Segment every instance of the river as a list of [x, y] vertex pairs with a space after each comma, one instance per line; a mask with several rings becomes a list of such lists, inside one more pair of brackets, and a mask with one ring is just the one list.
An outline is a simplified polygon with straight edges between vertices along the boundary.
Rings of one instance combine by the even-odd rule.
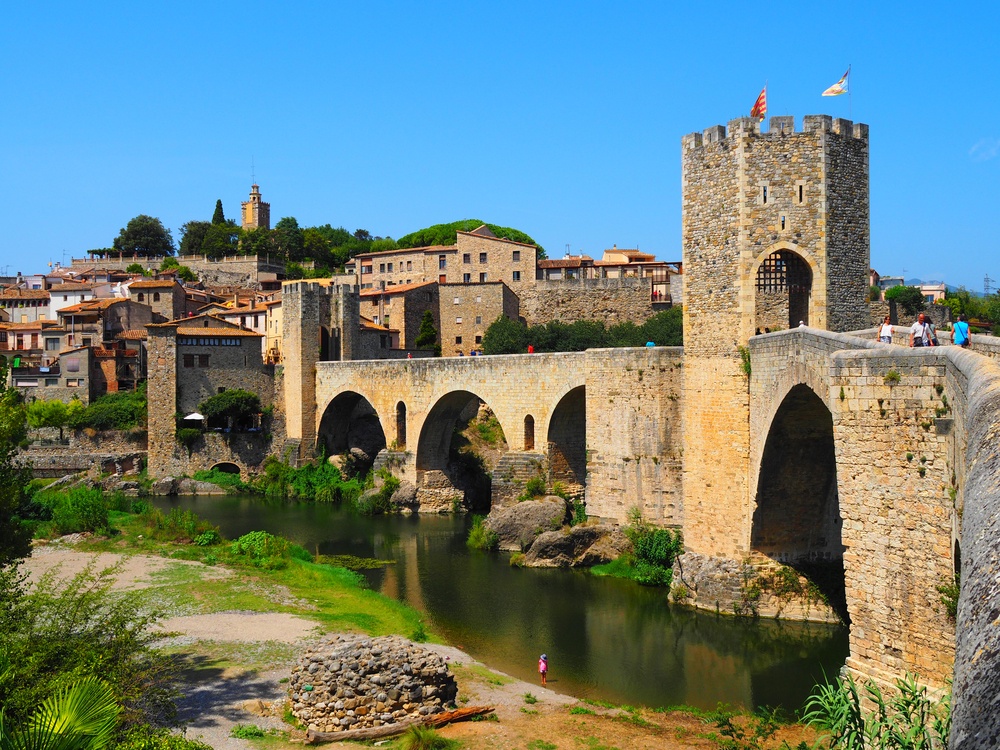
[[347, 554], [396, 560], [395, 564], [365, 573], [372, 588], [425, 612], [428, 628], [490, 666], [526, 681], [537, 681], [536, 665], [540, 652], [549, 657], [549, 688], [580, 697], [654, 707], [685, 704], [707, 709], [722, 703], [745, 707], [776, 706], [798, 710], [816, 682], [839, 671], [848, 653], [847, 628], [816, 624], [739, 619], [666, 603], [664, 590], [645, 588], [628, 581], [591, 576], [582, 571], [517, 569], [508, 565], [508, 555], [470, 552], [464, 544], [470, 519], [462, 516], [400, 516], [362, 517], [328, 505], [274, 502], [246, 496], [156, 498], [157, 507], [189, 509], [218, 526], [229, 539], [257, 529], [280, 534], [317, 554]]

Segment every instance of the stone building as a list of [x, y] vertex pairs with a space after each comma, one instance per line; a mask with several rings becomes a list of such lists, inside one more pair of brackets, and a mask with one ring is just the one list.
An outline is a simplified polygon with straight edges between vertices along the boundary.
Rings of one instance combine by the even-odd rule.
[[[152, 476], [162, 476], [177, 470], [186, 457], [176, 439], [176, 415], [196, 412], [200, 404], [211, 396], [229, 389], [241, 389], [257, 394], [264, 408], [274, 403], [274, 368], [263, 363], [259, 334], [210, 315], [202, 315], [180, 320], [148, 325], [148, 396], [149, 470]], [[254, 446], [252, 464], [262, 459], [258, 446]], [[239, 461], [245, 469], [248, 460]]]
[[251, 229], [262, 228], [268, 230], [270, 229], [270, 204], [262, 201], [261, 195], [257, 184], [252, 184], [249, 200], [241, 203], [242, 213], [242, 229]]
[[537, 247], [496, 237], [485, 224], [471, 232], [457, 232], [456, 245], [401, 249], [374, 253], [359, 254], [347, 268], [355, 274], [362, 290], [432, 281], [440, 283], [479, 283], [503, 281], [515, 291], [523, 285], [533, 284], [535, 276]]
[[736, 517], [747, 500], [749, 402], [745, 347], [757, 328], [790, 328], [801, 321], [811, 327], [836, 331], [860, 330], [868, 326], [869, 219], [868, 126], [826, 116], [805, 116], [802, 132], [795, 132], [793, 117], [772, 117], [766, 134], [754, 118], [741, 118], [682, 138], [682, 220], [684, 300], [684, 425], [686, 445], [714, 447], [685, 454], [683, 488], [686, 516], [685, 541], [692, 550], [709, 555], [737, 556], [748, 553], [738, 535], [722, 536], [716, 518], [721, 514]]
[[185, 290], [182, 284], [175, 278], [168, 279], [144, 279], [131, 282], [127, 287], [127, 293], [134, 301], [150, 306], [157, 320], [150, 322], [165, 322], [183, 317], [185, 313]]
[[519, 316], [519, 300], [513, 290], [504, 281], [470, 284], [439, 284], [440, 304], [439, 338], [443, 356], [466, 354], [481, 349], [483, 337], [488, 326], [500, 317], [517, 320]]
[[30, 289], [15, 287], [0, 291], [0, 308], [6, 317], [3, 319], [16, 323], [31, 323], [41, 320], [52, 320], [53, 316], [50, 309], [50, 300], [49, 291], [42, 289]]
[[440, 332], [441, 324], [439, 311], [440, 285], [434, 280], [409, 284], [387, 286], [384, 290], [375, 289], [363, 290], [359, 295], [360, 315], [377, 325], [388, 326], [396, 330], [398, 343], [396, 348], [409, 349], [415, 348], [415, 342], [424, 314], [429, 310], [434, 318], [435, 326]]

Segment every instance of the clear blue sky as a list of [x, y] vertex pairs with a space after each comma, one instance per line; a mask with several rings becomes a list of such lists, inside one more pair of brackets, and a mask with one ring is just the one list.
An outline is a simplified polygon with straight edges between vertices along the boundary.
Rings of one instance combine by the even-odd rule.
[[[31, 271], [111, 242], [128, 219], [142, 212], [159, 217], [179, 241], [182, 222], [210, 218], [218, 197], [232, 219], [250, 189], [252, 160], [273, 220], [294, 215], [302, 226], [328, 223], [395, 237], [431, 224], [473, 217], [527, 231], [555, 257], [566, 251], [596, 253], [612, 245], [643, 248], [666, 260], [680, 260], [680, 136], [745, 115], [767, 79], [771, 114], [851, 116], [871, 127], [872, 265], [882, 273], [942, 279], [982, 291], [984, 274], [1000, 280], [1000, 95], [1000, 57], [995, 44], [1000, 13], [995, 3], [690, 3], [464, 2], [169, 3], [15, 3], [6, 8], [0, 36], [0, 207], [5, 225], [0, 244], [0, 272]], [[853, 64], [852, 99], [819, 96]]]

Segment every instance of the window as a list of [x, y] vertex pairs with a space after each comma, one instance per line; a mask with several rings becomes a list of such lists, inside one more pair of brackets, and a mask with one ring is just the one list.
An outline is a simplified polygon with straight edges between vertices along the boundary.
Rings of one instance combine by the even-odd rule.
[[79, 387], [82, 382], [80, 379], [67, 379], [66, 384], [67, 387]]
[[384, 335], [380, 335], [380, 348], [385, 349], [387, 348], [387, 337]]
[[190, 368], [194, 367], [194, 354], [183, 354], [183, 367]]
[[517, 270], [513, 271], [513, 276], [512, 280], [516, 282], [521, 280], [521, 272]]
[[439, 269], [445, 269], [446, 267], [446, 256], [444, 255], [439, 255], [438, 257]]
[[462, 324], [463, 320], [464, 319], [460, 316], [459, 316], [457, 317], [456, 318], [456, 324]]
[[477, 296], [476, 299], [476, 303], [481, 303], [482, 301], [482, 300], [481, 296]]
[[44, 381], [45, 386], [58, 386], [58, 378], [45, 378], [45, 383]]
[[768, 202], [768, 185], [760, 185], [760, 203], [766, 205]]
[[380, 270], [380, 273], [384, 273], [386, 271], [386, 267], [385, 263], [381, 263], [379, 266]]
[[520, 252], [519, 250], [515, 250], [513, 251], [512, 252], [512, 261], [515, 262], [519, 262], [521, 258], [520, 257]]
[[804, 181], [798, 181], [795, 186], [794, 199], [795, 203], [800, 204], [804, 203]]
[[453, 300], [453, 304], [457, 305], [460, 304], [461, 300], [461, 298], [459, 297], [454, 297]]
[[219, 386], [217, 389], [217, 393], [220, 394], [225, 392], [226, 390], [226, 388], [222, 386]]
[[371, 274], [373, 271], [373, 266], [371, 265], [366, 265], [368, 266], [363, 265], [361, 268], [361, 273], [364, 274]]
[[68, 301], [68, 295], [63, 295], [63, 301]]
[[487, 280], [487, 272], [483, 272], [479, 274], [479, 282], [484, 284]]
[[92, 338], [90, 337], [83, 337], [82, 342], [82, 346], [87, 347], [91, 346], [92, 344]]
[[475, 343], [477, 344], [481, 344], [482, 342], [482, 336], [480, 335], [476, 335], [475, 338]]
[[160, 301], [160, 293], [158, 292], [154, 292], [153, 297], [153, 301], [157, 301], [156, 302]]
[[469, 273], [464, 273], [463, 276], [463, 283], [467, 284], [472, 282], [471, 281], [471, 274]]
[[69, 372], [80, 372], [80, 362], [79, 358], [73, 357], [65, 359], [66, 369]]
[[406, 270], [408, 271], [412, 271], [412, 261], [407, 261], [406, 264]]
[[45, 351], [58, 351], [59, 347], [59, 338], [45, 338]]
[[458, 345], [462, 344], [462, 336], [456, 336], [455, 339], [455, 343]]
[[475, 324], [477, 325], [481, 325], [482, 323], [482, 316], [476, 316], [475, 319]]
[[199, 354], [198, 357], [198, 364], [199, 368], [205, 368], [209, 367], [209, 355], [205, 354]]
[[471, 254], [469, 253], [464, 253], [463, 256], [463, 264], [470, 264], [471, 262]]
[[487, 253], [482, 251], [479, 255], [479, 263], [482, 264], [487, 263]]
[[138, 302], [144, 302], [145, 298], [145, 297], [144, 293], [140, 292], [139, 291], [137, 298]]

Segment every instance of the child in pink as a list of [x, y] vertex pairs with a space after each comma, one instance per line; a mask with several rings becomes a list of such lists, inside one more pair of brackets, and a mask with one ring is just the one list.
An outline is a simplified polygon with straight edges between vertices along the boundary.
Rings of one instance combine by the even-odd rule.
[[538, 666], [538, 670], [540, 674], [541, 678], [541, 682], [542, 686], [546, 686], [546, 682], [548, 667], [547, 657], [546, 654], [542, 654], [539, 659]]

